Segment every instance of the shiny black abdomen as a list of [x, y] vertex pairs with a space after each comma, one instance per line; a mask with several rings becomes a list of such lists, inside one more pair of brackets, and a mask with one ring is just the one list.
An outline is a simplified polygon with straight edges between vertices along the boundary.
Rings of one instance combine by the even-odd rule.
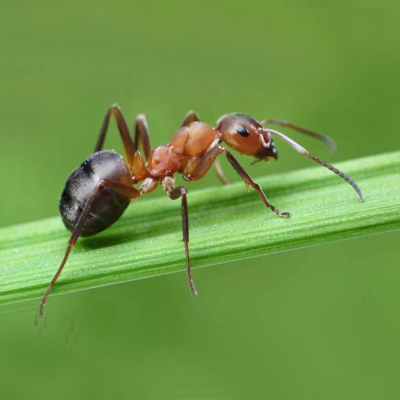
[[[108, 150], [97, 152], [90, 156], [85, 162], [72, 172], [67, 181], [61, 196], [59, 208], [64, 223], [68, 230], [72, 231], [77, 223], [79, 217], [100, 179], [108, 179], [117, 181], [131, 185], [131, 177], [123, 157], [114, 151]], [[90, 236], [99, 233], [114, 223], [124, 212], [130, 202], [130, 198], [120, 195], [112, 189], [105, 187], [98, 194], [91, 207], [87, 218], [81, 231], [80, 236]]]

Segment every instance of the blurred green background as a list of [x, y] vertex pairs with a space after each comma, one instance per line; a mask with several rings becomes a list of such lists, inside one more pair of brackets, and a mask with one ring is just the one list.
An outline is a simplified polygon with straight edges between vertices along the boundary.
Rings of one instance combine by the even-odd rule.
[[[1, 168], [0, 225], [4, 226], [58, 215], [58, 199], [68, 174], [92, 152], [105, 111], [113, 103], [118, 101], [131, 125], [137, 113], [147, 113], [154, 145], [166, 143], [189, 108], [197, 111], [203, 120], [212, 123], [224, 113], [240, 111], [258, 118], [283, 118], [335, 137], [339, 150], [333, 155], [318, 143], [294, 133], [293, 138], [331, 162], [399, 149], [400, 69], [400, 14], [398, 8], [361, 8], [357, 7], [394, 6], [394, 2], [355, 1], [335, 3], [335, 8], [307, 8], [317, 2], [147, 1], [82, 1], [56, 2], [2, 1], [0, 21], [0, 117]], [[200, 294], [195, 300], [189, 297], [184, 273], [60, 296], [51, 296], [46, 309], [49, 316], [47, 327], [40, 333], [32, 327], [38, 301], [0, 307], [0, 353], [1, 399], [47, 398], [73, 399], [398, 399], [400, 395], [400, 315], [399, 232], [387, 234], [196, 270], [193, 275]], [[308, 166], [312, 163], [294, 153], [285, 143], [278, 143], [280, 162], [250, 166], [251, 158], [240, 158], [254, 177]], [[202, 181], [191, 184], [188, 190], [218, 184], [213, 172]], [[107, 147], [122, 150], [114, 124], [107, 140]], [[239, 179], [223, 159], [224, 170], [231, 180]]]

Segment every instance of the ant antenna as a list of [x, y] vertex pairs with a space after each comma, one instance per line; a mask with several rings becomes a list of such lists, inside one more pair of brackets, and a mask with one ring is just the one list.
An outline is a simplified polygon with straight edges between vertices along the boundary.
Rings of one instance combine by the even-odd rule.
[[312, 131], [292, 124], [284, 120], [268, 119], [269, 120], [265, 120], [261, 121], [261, 125], [271, 124], [275, 124], [292, 129], [293, 130], [300, 132], [321, 141], [326, 144], [328, 148], [332, 151], [336, 151], [336, 145], [335, 141], [331, 138], [329, 136], [318, 133]]
[[269, 129], [265, 129], [265, 133], [266, 132], [273, 134], [279, 137], [285, 141], [297, 151], [298, 153], [311, 159], [322, 165], [341, 177], [343, 179], [349, 183], [355, 190], [360, 198], [361, 202], [363, 202], [363, 195], [358, 185], [347, 175], [330, 164], [318, 158], [310, 153], [304, 148], [300, 145], [285, 135], [277, 131]]

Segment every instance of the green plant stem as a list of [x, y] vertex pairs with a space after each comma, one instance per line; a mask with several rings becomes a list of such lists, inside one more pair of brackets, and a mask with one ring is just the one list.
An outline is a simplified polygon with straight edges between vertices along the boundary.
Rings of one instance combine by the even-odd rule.
[[[345, 182], [321, 166], [257, 179], [271, 202], [283, 211], [291, 211], [291, 219], [280, 218], [265, 207], [255, 191], [246, 192], [244, 185], [239, 182], [231, 185], [191, 191], [189, 186], [190, 249], [193, 268], [231, 261], [397, 229], [400, 227], [400, 151], [341, 163], [336, 165], [355, 180], [363, 191], [366, 200], [362, 204], [353, 189]], [[122, 218], [111, 228], [95, 237], [79, 240], [51, 294], [63, 293], [185, 270], [185, 255], [182, 241], [180, 201], [171, 201], [167, 198], [161, 197], [156, 199], [146, 198], [133, 202]], [[31, 223], [0, 229], [0, 304], [41, 297], [44, 291], [57, 269], [64, 254], [69, 236], [58, 216], [57, 217]]]

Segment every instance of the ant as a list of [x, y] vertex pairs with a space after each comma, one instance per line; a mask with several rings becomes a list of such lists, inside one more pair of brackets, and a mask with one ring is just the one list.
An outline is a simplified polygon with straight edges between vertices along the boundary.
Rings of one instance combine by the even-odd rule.
[[[242, 154], [255, 157], [257, 161], [277, 159], [278, 155], [271, 135], [274, 135], [284, 140], [300, 154], [313, 160], [327, 168], [348, 182], [356, 191], [362, 202], [363, 198], [361, 190], [355, 182], [341, 171], [310, 153], [304, 148], [280, 132], [263, 127], [269, 124], [275, 124], [298, 131], [322, 141], [330, 148], [334, 147], [334, 141], [326, 136], [297, 126], [285, 121], [271, 119], [260, 122], [249, 116], [238, 113], [224, 115], [218, 120], [215, 128], [200, 121], [196, 113], [191, 110], [185, 117], [180, 128], [172, 137], [169, 143], [152, 149], [146, 117], [142, 114], [137, 117], [135, 127], [135, 135], [132, 139], [122, 113], [118, 105], [112, 105], [106, 114], [93, 154], [70, 174], [61, 196], [59, 208], [66, 228], [72, 232], [64, 258], [43, 296], [39, 308], [38, 317], [43, 317], [43, 311], [48, 295], [58, 278], [79, 236], [91, 236], [103, 231], [119, 219], [132, 200], [155, 190], [159, 183], [171, 200], [181, 199], [183, 239], [186, 258], [186, 267], [190, 291], [193, 296], [197, 295], [191, 275], [189, 252], [189, 225], [187, 199], [187, 189], [182, 186], [175, 187], [174, 173], [182, 173], [185, 181], [195, 181], [203, 178], [213, 164], [222, 183], [227, 183], [217, 159], [220, 154], [224, 154], [234, 169], [244, 181], [245, 185], [255, 188], [265, 205], [280, 217], [289, 217], [290, 213], [281, 211], [271, 204], [261, 188], [249, 175], [227, 148], [221, 146], [221, 142]], [[111, 115], [115, 117], [124, 149], [125, 159], [113, 150], [102, 150]], [[137, 148], [141, 142], [145, 160]], [[139, 188], [134, 187], [138, 182], [142, 182]]]

